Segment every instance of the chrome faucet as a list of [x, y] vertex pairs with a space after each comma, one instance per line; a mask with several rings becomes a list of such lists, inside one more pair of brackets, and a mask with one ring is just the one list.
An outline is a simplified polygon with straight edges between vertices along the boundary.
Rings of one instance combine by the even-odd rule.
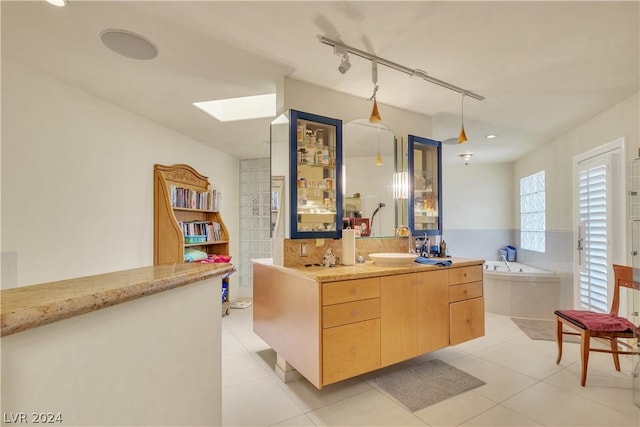
[[507, 261], [506, 256], [505, 258], [504, 254], [502, 254], [500, 255], [502, 260], [505, 264], [508, 271], [510, 272], [512, 271], [510, 266], [508, 262]]
[[412, 242], [412, 234], [411, 229], [407, 226], [399, 226], [396, 230], [396, 241], [397, 241], [399, 237], [403, 237], [406, 235], [408, 238], [408, 253], [415, 253]]

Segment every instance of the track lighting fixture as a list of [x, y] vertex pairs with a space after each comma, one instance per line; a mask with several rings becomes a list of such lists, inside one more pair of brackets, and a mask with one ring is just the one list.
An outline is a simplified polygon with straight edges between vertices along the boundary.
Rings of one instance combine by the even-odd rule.
[[345, 53], [342, 58], [341, 62], [338, 68], [339, 72], [343, 74], [344, 74], [350, 69], [351, 65], [350, 61], [349, 60], [348, 53]]
[[464, 143], [468, 141], [464, 127], [464, 98], [465, 94], [463, 91], [462, 95], [461, 108], [461, 130], [456, 143], [460, 144]]
[[387, 67], [406, 74], [410, 76], [415, 76], [429, 82], [459, 93], [463, 93], [477, 100], [483, 100], [484, 97], [473, 92], [454, 85], [429, 75], [426, 72], [419, 69], [413, 69], [377, 56], [372, 54], [345, 44], [339, 41], [332, 40], [319, 34], [318, 38], [321, 43], [334, 47], [334, 52], [339, 55], [343, 55], [346, 53], [350, 53], [359, 57], [373, 61], [374, 60]]
[[381, 117], [379, 113], [377, 105], [376, 94], [380, 87], [377, 84], [377, 60], [373, 59], [372, 62], [372, 82], [374, 86], [373, 93], [369, 100], [373, 100], [373, 106], [371, 114], [369, 120], [369, 122], [373, 123], [377, 123], [381, 121]]

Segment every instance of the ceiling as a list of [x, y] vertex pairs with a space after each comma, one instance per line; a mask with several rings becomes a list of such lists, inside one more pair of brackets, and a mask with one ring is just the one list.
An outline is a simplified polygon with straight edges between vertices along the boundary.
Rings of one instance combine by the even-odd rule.
[[[66, 7], [56, 8], [42, 1], [2, 1], [2, 54], [199, 141], [242, 158], [268, 156], [269, 119], [221, 123], [192, 106], [195, 101], [273, 93], [278, 82], [285, 76], [368, 99], [372, 90], [370, 61], [351, 56], [352, 69], [344, 75], [337, 71], [340, 60], [331, 47], [320, 43], [317, 36], [323, 35], [397, 63], [425, 71], [430, 75], [486, 97], [481, 101], [465, 97], [464, 121], [469, 143], [444, 147], [445, 163], [465, 151], [474, 152], [473, 162], [495, 162], [512, 161], [639, 91], [639, 2], [602, 2], [396, 2], [337, 2], [91, 1], [72, 1]], [[457, 136], [460, 126], [461, 95], [380, 65], [378, 101], [383, 121], [385, 104], [433, 116], [433, 138], [443, 140]], [[101, 44], [100, 32], [114, 27], [143, 35], [158, 47], [159, 53], [155, 59], [144, 61], [119, 56]], [[488, 141], [485, 136], [492, 133], [498, 137]]]

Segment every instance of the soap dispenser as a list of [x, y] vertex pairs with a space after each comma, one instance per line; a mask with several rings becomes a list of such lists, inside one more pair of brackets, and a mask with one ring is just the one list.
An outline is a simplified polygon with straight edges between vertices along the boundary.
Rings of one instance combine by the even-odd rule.
[[439, 253], [440, 251], [440, 257], [444, 257], [448, 256], [446, 255], [447, 245], [443, 238], [440, 243], [440, 248]]

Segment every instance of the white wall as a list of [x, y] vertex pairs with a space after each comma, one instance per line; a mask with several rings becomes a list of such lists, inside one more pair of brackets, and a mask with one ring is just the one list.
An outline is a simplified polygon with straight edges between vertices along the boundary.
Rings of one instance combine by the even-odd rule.
[[[238, 258], [238, 159], [212, 148], [64, 83], [3, 57], [2, 62], [2, 245], [4, 269], [15, 270], [14, 283], [2, 283], [3, 288], [13, 287], [145, 266], [153, 264], [153, 165], [185, 163], [194, 167], [223, 191], [222, 215], [230, 233], [232, 257]], [[232, 277], [232, 296], [237, 278]], [[5, 279], [13, 275], [2, 274]]]
[[[630, 161], [639, 155], [640, 140], [639, 136], [640, 100], [638, 93], [622, 101], [564, 134], [559, 136], [537, 150], [515, 162], [514, 167], [514, 182], [518, 183], [520, 178], [544, 169], [547, 183], [546, 192], [546, 220], [547, 230], [552, 233], [571, 235], [573, 224], [572, 167], [573, 156], [598, 147], [621, 137], [625, 139], [626, 162], [628, 176]], [[519, 229], [519, 187], [516, 185], [513, 192], [515, 223]], [[568, 246], [562, 254], [553, 254], [554, 258], [561, 257], [563, 261], [572, 262], [572, 245]], [[631, 236], [631, 230], [628, 203], [625, 199], [625, 211], [627, 215], [627, 236]], [[631, 248], [630, 238], [627, 244], [629, 250], [625, 251], [628, 255]]]
[[[638, 92], [566, 133], [557, 137], [545, 145], [515, 162], [514, 169], [514, 180], [518, 183], [520, 178], [544, 169], [548, 185], [546, 189], [547, 201], [547, 229], [554, 231], [562, 230], [569, 232], [572, 228], [572, 158], [578, 154], [597, 147], [621, 137], [625, 138], [627, 160], [628, 164], [634, 157], [638, 157], [639, 139], [640, 102]], [[519, 225], [519, 187], [515, 187], [514, 192], [515, 224]]]
[[472, 162], [467, 165], [443, 165], [442, 177], [443, 183], [443, 237], [447, 244], [450, 255], [495, 260], [500, 247], [513, 243], [513, 167], [511, 163], [481, 164]]

